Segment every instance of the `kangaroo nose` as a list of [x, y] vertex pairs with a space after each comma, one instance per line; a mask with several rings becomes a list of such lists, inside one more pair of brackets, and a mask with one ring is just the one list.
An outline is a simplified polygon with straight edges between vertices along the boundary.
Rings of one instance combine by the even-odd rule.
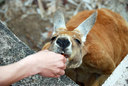
[[58, 38], [56, 42], [62, 49], [64, 49], [70, 45], [70, 43], [68, 39], [64, 38]]

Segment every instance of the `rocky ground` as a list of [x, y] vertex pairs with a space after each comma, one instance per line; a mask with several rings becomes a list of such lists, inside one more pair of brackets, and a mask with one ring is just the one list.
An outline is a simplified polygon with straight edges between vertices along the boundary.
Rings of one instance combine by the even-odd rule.
[[128, 21], [128, 1], [126, 0], [0, 0], [0, 20], [2, 20], [11, 30], [12, 31], [23, 41], [31, 48], [36, 51], [40, 50], [44, 44], [45, 43], [50, 39], [51, 34], [53, 27], [52, 22], [53, 24], [52, 18], [53, 14], [57, 9], [58, 8], [63, 8], [64, 13], [65, 17], [65, 20], [68, 21], [72, 16], [76, 14], [80, 11], [85, 10], [89, 10], [101, 8], [107, 8], [119, 13]]

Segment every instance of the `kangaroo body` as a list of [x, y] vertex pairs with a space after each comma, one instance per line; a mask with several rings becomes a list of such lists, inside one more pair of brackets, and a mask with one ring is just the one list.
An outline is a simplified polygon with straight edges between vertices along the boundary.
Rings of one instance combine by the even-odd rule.
[[[79, 57], [79, 55], [82, 56], [82, 63], [78, 66], [80, 67], [72, 68], [67, 68], [66, 71], [66, 75], [68, 76], [82, 86], [101, 86], [102, 84], [113, 71], [121, 61], [128, 53], [128, 23], [118, 14], [106, 9], [98, 9], [97, 12], [98, 13], [96, 21], [94, 25], [90, 31], [88, 33], [86, 37], [86, 41], [80, 46], [75, 45], [75, 43], [70, 39], [72, 43], [72, 46], [77, 46], [75, 49], [80, 48], [80, 52], [77, 56]], [[73, 31], [85, 20], [97, 10], [93, 10], [91, 11], [84, 11], [80, 12], [75, 16], [71, 18], [66, 25], [66, 30], [64, 31], [59, 30], [59, 32], [63, 32], [58, 34], [60, 35], [69, 33]], [[49, 48], [53, 44], [50, 42], [44, 46], [44, 49], [48, 49], [54, 51], [53, 49]], [[73, 36], [73, 34], [68, 34], [69, 36]], [[78, 38], [82, 36], [74, 36]], [[72, 63], [72, 61], [69, 61], [69, 63]], [[72, 48], [72, 53], [73, 51], [73, 47]], [[73, 33], [76, 34], [78, 33]]]

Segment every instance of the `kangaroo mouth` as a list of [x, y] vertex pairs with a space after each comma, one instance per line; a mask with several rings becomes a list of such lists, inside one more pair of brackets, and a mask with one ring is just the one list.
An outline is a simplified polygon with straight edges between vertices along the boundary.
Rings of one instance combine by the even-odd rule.
[[71, 56], [71, 52], [67, 51], [69, 50], [64, 51], [59, 48], [55, 49], [52, 49], [50, 50], [54, 52], [62, 55], [66, 58], [70, 58]]
[[69, 58], [70, 55], [68, 54], [62, 53], [60, 54], [67, 58]]

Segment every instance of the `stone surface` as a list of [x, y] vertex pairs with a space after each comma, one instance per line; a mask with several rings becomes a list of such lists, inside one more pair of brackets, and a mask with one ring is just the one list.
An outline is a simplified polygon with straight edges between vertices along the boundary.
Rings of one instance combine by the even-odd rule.
[[[26, 45], [15, 36], [1, 21], [0, 23], [0, 66], [1, 66], [13, 63], [19, 61], [21, 59], [22, 59], [28, 55], [32, 54], [33, 53], [35, 52], [33, 51]], [[35, 76], [31, 76], [19, 81], [19, 82], [14, 83], [12, 86], [79, 86], [73, 82], [73, 81], [66, 76], [65, 75], [59, 78], [45, 78], [39, 75], [33, 75]]]
[[111, 75], [105, 82], [102, 86], [128, 86], [128, 54], [117, 67]]

